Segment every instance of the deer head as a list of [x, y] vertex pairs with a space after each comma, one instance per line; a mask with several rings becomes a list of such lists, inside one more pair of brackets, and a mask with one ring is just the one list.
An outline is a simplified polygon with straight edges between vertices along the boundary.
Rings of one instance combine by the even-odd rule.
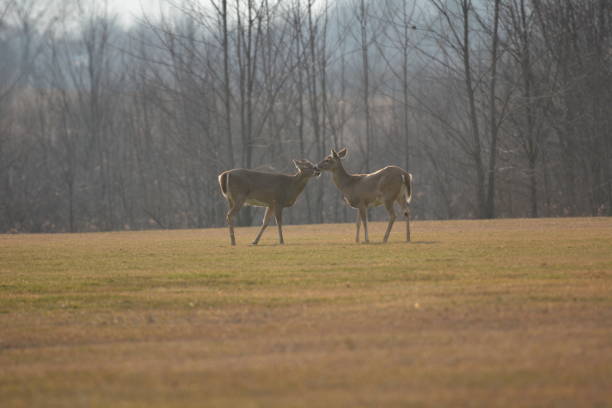
[[331, 154], [329, 155], [318, 164], [317, 168], [322, 171], [332, 171], [340, 165], [341, 159], [345, 157], [347, 153], [347, 148], [344, 148], [337, 152], [333, 149], [331, 149]]
[[306, 177], [316, 177], [320, 176], [320, 171], [317, 166], [308, 160], [302, 159], [293, 160], [293, 163], [298, 170], [300, 174]]

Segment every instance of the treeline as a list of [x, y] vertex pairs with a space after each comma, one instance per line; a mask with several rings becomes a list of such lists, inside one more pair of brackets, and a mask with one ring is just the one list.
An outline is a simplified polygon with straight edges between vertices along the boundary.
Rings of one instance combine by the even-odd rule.
[[[158, 13], [144, 13], [125, 25], [99, 1], [0, 0], [0, 231], [86, 231], [122, 229], [206, 227], [223, 225], [226, 205], [219, 192], [217, 173], [236, 166], [292, 172], [291, 158], [323, 159], [331, 147], [348, 147], [347, 168], [354, 172], [371, 171], [388, 164], [398, 164], [414, 174], [413, 216], [417, 219], [612, 215], [612, 2], [605, 0], [377, 0], [205, 0], [167, 1]], [[304, 195], [286, 217], [289, 223], [342, 222], [354, 219], [327, 176], [310, 183]], [[259, 212], [243, 210], [242, 225], [259, 222]]]

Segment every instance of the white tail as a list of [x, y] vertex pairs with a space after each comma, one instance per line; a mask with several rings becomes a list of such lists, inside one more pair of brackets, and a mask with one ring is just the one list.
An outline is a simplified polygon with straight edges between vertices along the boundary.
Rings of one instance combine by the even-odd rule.
[[229, 178], [230, 172], [223, 172], [225, 173], [221, 173], [218, 177], [219, 184], [222, 192], [222, 194], [225, 198], [229, 197], [227, 195], [228, 190]]
[[410, 204], [412, 199], [412, 181], [413, 177], [411, 173], [407, 173], [403, 175], [402, 176], [402, 177], [404, 184], [406, 188], [405, 195], [407, 205], [408, 204]]

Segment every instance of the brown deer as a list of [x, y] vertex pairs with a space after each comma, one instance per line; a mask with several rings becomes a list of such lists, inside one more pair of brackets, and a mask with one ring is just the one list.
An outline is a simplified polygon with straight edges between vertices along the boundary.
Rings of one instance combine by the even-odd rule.
[[396, 217], [394, 209], [394, 203], [398, 202], [406, 219], [406, 241], [410, 242], [410, 212], [409, 207], [412, 197], [412, 175], [398, 166], [387, 166], [375, 172], [367, 174], [350, 174], [344, 168], [341, 159], [346, 156], [348, 149], [344, 148], [338, 152], [332, 149], [331, 154], [321, 161], [317, 166], [319, 170], [332, 172], [334, 183], [343, 194], [345, 202], [352, 207], [358, 209], [358, 213], [356, 221], [356, 232], [355, 241], [359, 243], [360, 233], [360, 222], [364, 223], [365, 243], [369, 242], [367, 224], [367, 208], [384, 205], [389, 214], [389, 222], [382, 242], [387, 242]]
[[218, 178], [223, 196], [228, 200], [229, 208], [226, 218], [229, 228], [231, 245], [236, 245], [234, 230], [233, 219], [243, 205], [260, 206], [267, 207], [263, 220], [263, 224], [252, 244], [256, 246], [274, 213], [277, 223], [280, 244], [284, 244], [282, 229], [282, 212], [284, 208], [293, 206], [296, 200], [305, 187], [310, 178], [321, 175], [318, 168], [308, 160], [293, 160], [294, 164], [298, 170], [297, 174], [292, 175], [264, 172], [246, 169], [234, 169], [221, 173]]

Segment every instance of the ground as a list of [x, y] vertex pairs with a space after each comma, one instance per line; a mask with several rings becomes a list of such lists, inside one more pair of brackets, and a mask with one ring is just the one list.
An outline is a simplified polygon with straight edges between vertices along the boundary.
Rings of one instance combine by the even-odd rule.
[[[275, 227], [269, 228], [258, 247], [247, 246], [256, 234], [256, 228], [237, 228], [238, 247], [230, 247], [226, 229], [39, 235], [0, 235], [0, 399], [2, 407], [436, 407], [568, 406], [612, 407], [612, 218], [412, 222], [413, 243], [403, 243], [403, 222], [398, 222], [388, 244], [354, 244], [354, 224], [285, 227], [286, 246], [277, 245]], [[386, 225], [373, 222], [369, 238], [380, 242]]]

